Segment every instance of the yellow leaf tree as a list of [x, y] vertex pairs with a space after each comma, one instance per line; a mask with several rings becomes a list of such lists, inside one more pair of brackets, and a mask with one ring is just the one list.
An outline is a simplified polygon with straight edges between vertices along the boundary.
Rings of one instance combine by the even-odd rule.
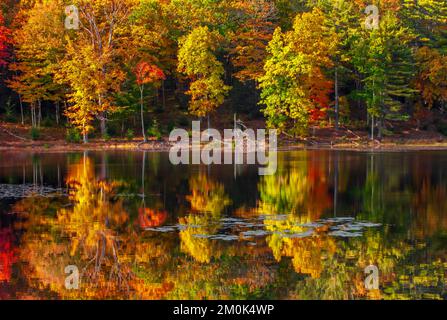
[[217, 50], [218, 34], [209, 30], [208, 27], [197, 27], [189, 34], [180, 40], [180, 48], [178, 54], [178, 71], [186, 75], [191, 82], [187, 94], [191, 96], [190, 107], [191, 114], [201, 117], [208, 115], [224, 102], [224, 99], [231, 87], [224, 84], [222, 77], [224, 73], [224, 69], [221, 62], [218, 61], [214, 52]]
[[72, 3], [78, 8], [79, 30], [75, 30], [68, 46], [69, 50], [63, 65], [65, 70], [62, 70], [60, 80], [66, 82], [72, 89], [70, 96], [71, 105], [67, 110], [66, 114], [73, 124], [82, 130], [86, 143], [88, 132], [92, 130], [91, 121], [96, 118], [100, 121], [102, 136], [106, 134], [107, 113], [114, 111], [113, 95], [120, 91], [121, 85], [125, 78], [122, 61], [125, 41], [131, 34], [130, 25], [128, 20], [137, 1], [131, 0], [77, 0]]

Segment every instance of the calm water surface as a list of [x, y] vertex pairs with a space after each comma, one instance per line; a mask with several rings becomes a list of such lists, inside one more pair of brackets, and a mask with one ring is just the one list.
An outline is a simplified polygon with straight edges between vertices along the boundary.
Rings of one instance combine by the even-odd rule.
[[[256, 166], [171, 166], [167, 153], [117, 152], [99, 152], [59, 154], [4, 153], [0, 155], [0, 299], [103, 299], [108, 298], [131, 299], [435, 299], [447, 299], [447, 152], [416, 152], [382, 153], [320, 151], [279, 152], [277, 175], [260, 177]], [[372, 264], [379, 268], [379, 290], [366, 290], [364, 268]], [[78, 290], [67, 290], [65, 268], [70, 265], [77, 266], [81, 281]]]

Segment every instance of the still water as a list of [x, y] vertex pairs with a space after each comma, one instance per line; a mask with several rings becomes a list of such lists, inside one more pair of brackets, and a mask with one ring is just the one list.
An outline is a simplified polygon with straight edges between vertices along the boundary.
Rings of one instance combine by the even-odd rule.
[[[245, 165], [191, 166], [172, 166], [166, 153], [118, 152], [99, 152], [56, 154], [4, 153], [0, 155], [0, 299], [338, 299], [447, 299], [447, 151], [383, 153], [328, 151], [295, 151], [278, 153], [278, 172], [272, 176], [258, 176], [258, 167]], [[379, 289], [365, 286], [365, 267], [375, 264], [379, 271]], [[74, 285], [71, 270], [79, 270], [78, 290]]]

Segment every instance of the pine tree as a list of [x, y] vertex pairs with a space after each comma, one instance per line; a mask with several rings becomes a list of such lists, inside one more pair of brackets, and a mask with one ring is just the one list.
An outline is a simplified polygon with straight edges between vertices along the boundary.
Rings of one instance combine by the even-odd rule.
[[417, 46], [427, 46], [438, 50], [443, 54], [447, 54], [447, 2], [444, 0], [425, 0], [421, 1], [409, 0], [403, 0], [402, 9], [400, 13], [400, 16], [404, 24], [409, 27], [409, 28], [416, 38]]
[[339, 117], [340, 109], [339, 105], [340, 95], [340, 89], [347, 80], [353, 77], [352, 72], [353, 68], [348, 54], [354, 33], [356, 35], [359, 28], [359, 11], [353, 0], [318, 0], [316, 4], [325, 14], [328, 27], [336, 34], [338, 39], [337, 46], [332, 56], [332, 59], [334, 63], [333, 73], [334, 83], [334, 104], [335, 126], [337, 129], [339, 125]]
[[379, 29], [367, 30], [364, 35], [364, 38], [359, 41], [356, 46], [353, 60], [363, 77], [363, 88], [360, 95], [365, 98], [367, 105], [367, 110], [372, 119], [371, 124], [371, 137], [374, 138], [375, 119], [377, 120], [378, 132], [378, 137], [382, 138], [384, 122], [387, 119], [405, 119], [406, 115], [403, 112], [402, 106], [404, 101], [413, 95], [414, 91], [411, 87], [410, 82], [414, 75], [414, 69], [413, 52], [409, 45], [413, 39], [405, 26], [404, 28], [393, 12], [389, 11], [381, 18]]

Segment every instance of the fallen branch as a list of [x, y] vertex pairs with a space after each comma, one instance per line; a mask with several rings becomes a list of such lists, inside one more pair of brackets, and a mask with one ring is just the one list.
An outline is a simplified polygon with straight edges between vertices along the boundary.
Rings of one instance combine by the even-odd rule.
[[30, 141], [32, 139], [25, 138], [17, 135], [11, 132], [5, 128], [1, 125], [0, 124], [2, 131], [3, 131], [8, 134], [16, 138], [26, 141]]
[[377, 148], [381, 147], [381, 141], [380, 141], [376, 139], [374, 139], [373, 143], [378, 144], [374, 147]]
[[342, 127], [349, 133], [357, 137], [357, 139], [361, 140], [362, 138], [362, 137], [355, 133], [351, 130], [345, 126]]

